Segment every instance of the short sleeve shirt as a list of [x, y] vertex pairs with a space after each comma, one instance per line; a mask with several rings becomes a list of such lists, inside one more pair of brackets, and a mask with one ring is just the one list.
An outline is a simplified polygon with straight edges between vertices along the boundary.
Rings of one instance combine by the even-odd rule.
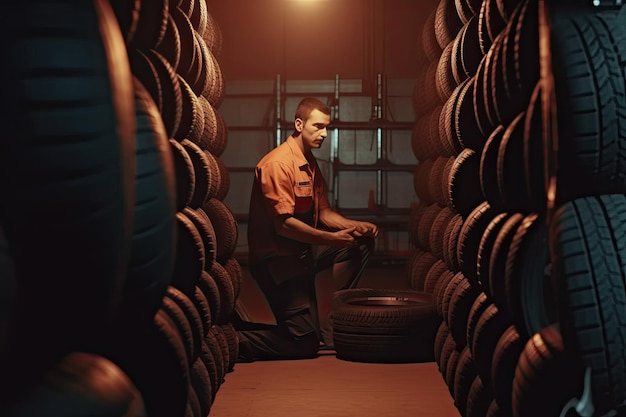
[[254, 262], [276, 256], [297, 255], [309, 248], [309, 244], [282, 237], [275, 232], [274, 219], [281, 215], [291, 215], [312, 227], [318, 227], [319, 211], [330, 206], [323, 177], [312, 154], [308, 161], [291, 135], [286, 141], [263, 157], [255, 169], [255, 177], [251, 194], [248, 227], [248, 241], [250, 262]]

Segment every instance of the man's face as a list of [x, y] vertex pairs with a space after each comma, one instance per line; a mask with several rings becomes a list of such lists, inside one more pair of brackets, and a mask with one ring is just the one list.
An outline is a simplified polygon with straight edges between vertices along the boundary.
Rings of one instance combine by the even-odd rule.
[[313, 110], [305, 123], [300, 119], [296, 119], [296, 128], [301, 132], [302, 142], [306, 151], [316, 148], [316, 149], [320, 148], [324, 140], [327, 136], [327, 128], [330, 123], [330, 116], [318, 110]]

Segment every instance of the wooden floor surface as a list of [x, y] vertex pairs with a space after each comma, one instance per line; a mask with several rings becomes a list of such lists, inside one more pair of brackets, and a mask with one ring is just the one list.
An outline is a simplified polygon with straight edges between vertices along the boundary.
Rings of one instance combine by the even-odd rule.
[[[453, 399], [434, 362], [409, 364], [372, 364], [344, 361], [336, 358], [332, 350], [315, 359], [291, 361], [264, 361], [236, 364], [234, 372], [228, 374], [218, 392], [210, 412], [210, 417], [431, 417], [459, 417], [459, 413], [453, 404]], [[409, 287], [404, 265], [391, 263], [368, 266], [358, 287], [400, 289]], [[240, 298], [248, 312], [256, 320], [271, 322], [273, 318], [255, 283], [246, 275]], [[330, 300], [318, 300], [322, 311], [330, 307]], [[329, 287], [330, 283], [322, 281], [318, 286]]]
[[211, 417], [436, 417], [459, 417], [459, 413], [435, 363], [405, 364], [371, 364], [343, 361], [330, 354], [309, 360], [253, 362], [236, 364], [234, 372], [229, 373], [217, 394], [210, 413]]

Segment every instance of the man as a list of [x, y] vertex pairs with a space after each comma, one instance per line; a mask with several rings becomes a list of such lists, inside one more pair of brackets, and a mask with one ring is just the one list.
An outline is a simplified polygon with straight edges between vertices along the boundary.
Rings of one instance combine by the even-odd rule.
[[[377, 226], [372, 223], [348, 219], [333, 210], [327, 198], [325, 183], [311, 150], [321, 147], [327, 135], [327, 129], [330, 123], [330, 109], [316, 98], [307, 97], [301, 101], [296, 110], [293, 133], [286, 141], [263, 157], [255, 169], [255, 177], [251, 194], [248, 233], [250, 271], [270, 305], [277, 322], [275, 326], [249, 324], [244, 326], [238, 325], [240, 344], [240, 360], [312, 358], [316, 356], [322, 339], [318, 316], [315, 283], [316, 272], [330, 269], [336, 290], [356, 287], [378, 234]], [[332, 337], [325, 331], [325, 343], [331, 345]], [[316, 257], [313, 250], [320, 246], [324, 247]]]

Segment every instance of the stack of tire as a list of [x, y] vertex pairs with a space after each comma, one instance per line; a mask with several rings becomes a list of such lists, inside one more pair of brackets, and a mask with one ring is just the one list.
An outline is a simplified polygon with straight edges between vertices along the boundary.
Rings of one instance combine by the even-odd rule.
[[[239, 291], [242, 274], [241, 267], [233, 256], [237, 238], [237, 227], [233, 214], [223, 202], [229, 190], [229, 174], [220, 157], [227, 145], [227, 130], [218, 109], [224, 97], [224, 82], [217, 58], [221, 52], [222, 40], [218, 24], [212, 17], [204, 0], [160, 1], [138, 1], [114, 0], [112, 4], [126, 41], [128, 58], [133, 76], [144, 86], [159, 112], [172, 158], [175, 183], [175, 217], [176, 233], [175, 258], [171, 278], [160, 310], [176, 322], [186, 347], [187, 367], [171, 377], [179, 378], [187, 374], [179, 386], [181, 396], [187, 393], [187, 415], [206, 416], [226, 373], [233, 370], [238, 353], [238, 341], [230, 319]], [[172, 395], [170, 393], [155, 391], [154, 396]]]
[[43, 416], [63, 410], [69, 415], [93, 415], [206, 416], [225, 375], [234, 368], [239, 346], [230, 318], [240, 286], [241, 267], [233, 257], [237, 236], [235, 219], [222, 201], [228, 191], [228, 172], [219, 158], [226, 145], [226, 128], [217, 110], [225, 90], [216, 57], [221, 49], [220, 31], [202, 1], [104, 1], [84, 2], [69, 0], [62, 2], [31, 2], [27, 17], [21, 4], [10, 2], [2, 7], [2, 44], [9, 64], [3, 66], [2, 121], [7, 136], [0, 142], [1, 168], [0, 204], [2, 307], [0, 321], [0, 362], [3, 391], [0, 400], [2, 416]]
[[[435, 344], [436, 362], [462, 416], [505, 416], [558, 415], [568, 402], [582, 394], [585, 369], [580, 362], [591, 369], [591, 390], [597, 410], [617, 409], [624, 397], [623, 308], [624, 304], [623, 249], [620, 243], [623, 196], [608, 193], [624, 193], [621, 143], [624, 121], [624, 21], [615, 13], [571, 13], [557, 11], [552, 24], [543, 3], [536, 0], [441, 0], [427, 21], [422, 34], [422, 44], [430, 62], [417, 80], [414, 97], [416, 122], [411, 141], [418, 161], [413, 184], [420, 202], [411, 209], [409, 231], [413, 245], [408, 272], [412, 287], [433, 294], [442, 320]], [[553, 39], [552, 57], [558, 110], [558, 127], [550, 117], [552, 85], [540, 60], [540, 31], [546, 28]], [[553, 176], [558, 187], [555, 197], [545, 191]], [[605, 283], [597, 274], [613, 275]]]

